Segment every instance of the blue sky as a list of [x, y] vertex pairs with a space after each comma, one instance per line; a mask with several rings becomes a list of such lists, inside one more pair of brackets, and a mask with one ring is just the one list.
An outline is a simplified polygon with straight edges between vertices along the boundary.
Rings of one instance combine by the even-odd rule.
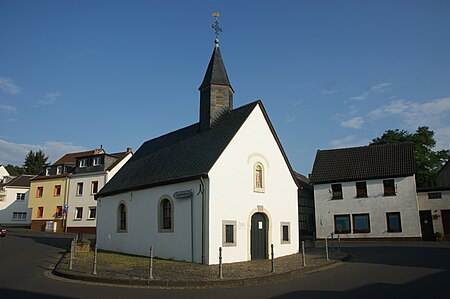
[[64, 153], [96, 148], [102, 145], [109, 152], [124, 151], [128, 146], [136, 150], [144, 141], [199, 121], [199, 88], [214, 46], [211, 12], [221, 12], [219, 21], [223, 31], [220, 37], [221, 52], [235, 93], [235, 108], [256, 100], [262, 100], [294, 169], [304, 174], [310, 173], [317, 149], [365, 145], [388, 129], [401, 129], [413, 132], [420, 126], [428, 126], [436, 132], [437, 149], [450, 149], [450, 1], [206, 1], [42, 1], [0, 0], [0, 164], [21, 165], [28, 150], [43, 149], [55, 161]]

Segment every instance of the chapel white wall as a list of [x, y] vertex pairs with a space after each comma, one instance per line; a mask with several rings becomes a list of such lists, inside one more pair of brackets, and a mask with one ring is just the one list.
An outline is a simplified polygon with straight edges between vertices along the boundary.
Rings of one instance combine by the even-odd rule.
[[[237, 221], [236, 238], [237, 246], [223, 247], [223, 263], [251, 260], [250, 241], [251, 216], [258, 211], [258, 206], [262, 206], [269, 220], [269, 256], [270, 254], [270, 244], [274, 243], [275, 257], [297, 253], [299, 247], [298, 242], [298, 218], [297, 187], [287, 165], [259, 106], [256, 106], [213, 167], [209, 173], [210, 182], [209, 213], [209, 245], [210, 245], [207, 264], [217, 264], [219, 248], [222, 244], [222, 220]], [[263, 164], [265, 177], [265, 193], [254, 192], [253, 186], [253, 175], [254, 167], [257, 162]], [[280, 226], [282, 222], [290, 222], [290, 244], [281, 244]]]
[[[149, 256], [149, 247], [154, 245], [154, 255], [161, 258], [189, 261], [201, 263], [201, 193], [199, 194], [200, 179], [192, 181], [156, 187], [113, 195], [98, 200], [97, 209], [97, 242], [100, 249], [145, 256]], [[173, 221], [173, 232], [158, 232], [158, 205], [162, 197], [168, 197], [173, 203], [174, 214]], [[118, 207], [121, 202], [126, 203], [127, 211], [127, 232], [118, 232]], [[191, 199], [173, 199], [173, 194], [178, 191], [193, 189], [193, 215], [191, 216]], [[191, 230], [191, 217], [193, 221], [193, 230]], [[194, 258], [192, 261], [192, 243], [193, 247]], [[207, 187], [208, 180], [204, 179]]]

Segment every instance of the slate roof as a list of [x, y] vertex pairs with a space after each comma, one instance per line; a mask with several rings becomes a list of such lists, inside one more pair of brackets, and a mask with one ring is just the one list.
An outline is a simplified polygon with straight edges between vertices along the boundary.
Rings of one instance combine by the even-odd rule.
[[398, 143], [394, 144], [374, 145], [350, 148], [327, 150], [318, 150], [316, 156], [310, 181], [314, 184], [373, 179], [395, 177], [409, 176], [415, 173], [414, 145], [411, 143]]
[[220, 85], [224, 85], [231, 86], [221, 55], [218, 45], [214, 50], [202, 83], [198, 89], [201, 89], [212, 84]]
[[95, 150], [91, 150], [89, 151], [73, 153], [66, 154], [54, 163], [53, 164], [53, 165], [70, 164], [75, 164], [76, 160], [76, 158], [84, 156], [94, 155], [96, 152]]
[[257, 105], [262, 105], [261, 101], [257, 101], [233, 110], [221, 118], [217, 125], [208, 130], [199, 132], [199, 123], [197, 123], [145, 142], [111, 180], [97, 193], [96, 198], [128, 191], [194, 179], [207, 176], [209, 171], [250, 114]]
[[31, 179], [35, 176], [33, 175], [19, 175], [4, 185], [4, 187], [13, 187], [11, 186], [18, 187], [30, 187], [31, 181]]

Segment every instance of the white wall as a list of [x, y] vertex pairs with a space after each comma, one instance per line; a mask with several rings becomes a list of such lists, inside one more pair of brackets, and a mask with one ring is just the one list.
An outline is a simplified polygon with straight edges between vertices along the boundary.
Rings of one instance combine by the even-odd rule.
[[[8, 225], [27, 226], [31, 224], [31, 217], [32, 209], [28, 208], [29, 196], [29, 188], [25, 187], [19, 187], [9, 186], [4, 188], [4, 192], [5, 196], [0, 197], [0, 223], [3, 224]], [[13, 220], [13, 212], [23, 212], [27, 213], [25, 220]], [[16, 200], [17, 196], [17, 193], [25, 193], [25, 200]]]
[[[329, 237], [331, 233], [334, 233], [334, 215], [339, 214], [350, 214], [350, 220], [352, 223], [352, 214], [369, 213], [370, 221], [370, 233], [359, 233], [339, 234], [343, 238], [375, 238], [416, 237], [421, 237], [421, 233], [417, 199], [414, 176], [406, 177], [394, 178], [397, 192], [397, 196], [384, 196], [383, 179], [373, 180], [367, 180], [367, 198], [356, 198], [356, 190], [355, 181], [349, 182], [342, 182], [343, 200], [332, 200], [330, 191], [331, 189], [331, 184], [320, 184], [314, 185], [314, 189], [316, 216], [316, 228], [317, 238], [322, 238]], [[402, 232], [392, 233], [387, 232], [387, 227], [386, 212], [400, 212]], [[351, 222], [351, 227], [353, 230], [353, 225]]]
[[[150, 246], [154, 246], [154, 254], [158, 257], [169, 259], [192, 261], [192, 244], [194, 244], [193, 252], [194, 262], [201, 263], [201, 196], [199, 192], [200, 180], [187, 182], [134, 191], [106, 197], [98, 200], [97, 219], [97, 242], [100, 249], [139, 255], [148, 256]], [[172, 200], [174, 209], [173, 226], [173, 232], [158, 232], [158, 205], [162, 197], [167, 197]], [[121, 201], [127, 205], [127, 232], [118, 232], [118, 208]], [[173, 199], [174, 192], [193, 189], [193, 199]], [[194, 226], [193, 234], [191, 228], [191, 218]], [[194, 212], [191, 217], [191, 202]]]
[[[237, 222], [236, 236], [237, 240], [236, 246], [228, 247], [223, 247], [223, 263], [229, 262], [246, 261], [251, 259], [250, 240], [251, 216], [258, 211], [258, 206], [262, 206], [269, 220], [269, 256], [270, 254], [270, 244], [274, 243], [275, 257], [291, 254], [298, 252], [298, 217], [297, 188], [283, 157], [260, 109], [258, 105], [248, 118], [209, 173], [210, 182], [209, 215], [209, 250], [208, 264], [218, 264], [218, 250], [222, 245], [222, 220], [229, 220]], [[253, 174], [254, 166], [258, 162], [264, 166], [265, 180], [265, 193], [254, 192], [253, 185]], [[290, 244], [281, 244], [280, 228], [281, 222], [290, 222]]]
[[[418, 192], [418, 197], [419, 209], [420, 211], [427, 210], [431, 210], [433, 217], [433, 226], [434, 232], [439, 232], [444, 233], [442, 221], [442, 217], [441, 210], [450, 210], [450, 190], [443, 190], [441, 191]], [[441, 192], [443, 198], [437, 199], [428, 199], [428, 193], [432, 193], [434, 192]]]
[[[96, 227], [96, 219], [89, 219], [89, 207], [97, 207], [97, 201], [94, 200], [94, 194], [91, 193], [91, 183], [94, 181], [98, 181], [98, 191], [104, 186], [106, 173], [96, 173], [98, 174], [80, 175], [71, 175], [69, 182], [68, 200], [67, 227]], [[75, 209], [78, 207], [82, 207], [83, 211], [82, 220], [75, 219]], [[83, 183], [83, 194], [80, 196], [77, 195], [77, 183]]]

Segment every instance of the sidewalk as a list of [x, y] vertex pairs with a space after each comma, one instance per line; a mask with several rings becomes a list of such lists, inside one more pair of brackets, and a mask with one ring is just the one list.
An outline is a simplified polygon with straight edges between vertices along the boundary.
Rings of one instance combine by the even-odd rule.
[[153, 259], [153, 279], [149, 280], [149, 258], [126, 255], [108, 252], [98, 252], [97, 261], [97, 275], [91, 274], [93, 270], [93, 254], [92, 250], [88, 253], [77, 253], [73, 265], [73, 269], [69, 271], [70, 252], [65, 253], [53, 271], [54, 275], [78, 280], [127, 285], [146, 285], [155, 287], [186, 288], [227, 287], [268, 283], [291, 279], [326, 268], [339, 261], [349, 258], [348, 253], [329, 250], [329, 261], [326, 260], [325, 248], [306, 248], [306, 266], [302, 267], [302, 255], [298, 254], [277, 258], [273, 261], [275, 272], [271, 274], [271, 260], [261, 260], [223, 264], [223, 278], [219, 279], [219, 265], [205, 265], [168, 260]]

